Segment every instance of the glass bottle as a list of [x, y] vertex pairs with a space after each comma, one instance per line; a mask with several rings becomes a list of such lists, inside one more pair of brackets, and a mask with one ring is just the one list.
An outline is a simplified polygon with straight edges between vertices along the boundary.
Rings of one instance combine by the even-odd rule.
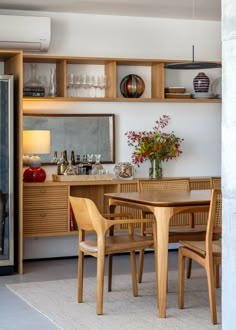
[[50, 70], [49, 85], [49, 96], [56, 96], [56, 73], [55, 68], [53, 68]]
[[79, 164], [80, 162], [80, 157], [79, 153], [76, 157], [76, 164]]
[[57, 151], [54, 151], [53, 160], [52, 158], [51, 163], [57, 163], [58, 161], [57, 155]]
[[65, 162], [64, 153], [65, 152], [61, 152], [61, 156], [58, 162], [57, 163], [57, 174], [59, 175], [63, 175], [65, 171], [67, 166]]
[[74, 166], [76, 165], [75, 158], [74, 150], [72, 150], [71, 153], [71, 165]]
[[67, 154], [67, 150], [64, 150], [64, 156], [66, 167], [67, 167], [69, 163], [68, 160]]

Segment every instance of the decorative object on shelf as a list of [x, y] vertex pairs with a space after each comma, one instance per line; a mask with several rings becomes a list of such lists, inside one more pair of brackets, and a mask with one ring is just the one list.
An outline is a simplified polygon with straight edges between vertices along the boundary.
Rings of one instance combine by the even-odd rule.
[[113, 172], [114, 172], [115, 179], [128, 180], [132, 180], [134, 177], [134, 171], [135, 173], [134, 167], [131, 163], [127, 162], [119, 162], [119, 163], [115, 165]]
[[23, 96], [36, 97], [44, 97], [45, 95], [45, 87], [39, 79], [38, 76], [38, 68], [37, 64], [33, 63], [31, 64], [30, 65], [30, 79], [24, 83], [23, 92]]
[[212, 82], [211, 87], [212, 95], [213, 93], [214, 97], [218, 98], [222, 98], [222, 79], [223, 78], [219, 77], [217, 78]]
[[120, 83], [120, 90], [122, 95], [127, 98], [139, 98], [143, 93], [145, 89], [145, 84], [142, 78], [139, 76], [135, 74], [129, 74], [122, 79]]
[[[166, 161], [170, 160], [179, 156], [182, 154], [182, 150], [180, 149], [183, 139], [175, 135], [173, 131], [170, 133], [163, 132], [162, 129], [166, 127], [169, 123], [170, 117], [166, 115], [164, 115], [155, 122], [156, 126], [150, 131], [129, 131], [124, 134], [127, 136], [128, 141], [128, 145], [134, 147], [134, 151], [132, 154], [132, 162], [138, 165], [146, 160], [159, 162]], [[156, 172], [157, 172], [159, 178], [162, 171], [155, 171], [153, 169], [152, 178]], [[156, 164], [155, 168], [157, 168]], [[159, 164], [158, 168], [160, 168]]]
[[208, 93], [210, 82], [210, 80], [208, 76], [203, 72], [199, 72], [194, 78], [193, 81], [193, 85], [195, 93]]
[[191, 96], [192, 98], [197, 99], [208, 99], [215, 98], [215, 95], [211, 93], [198, 92], [196, 93], [192, 93]]
[[184, 87], [166, 87], [165, 90], [165, 98], [180, 98], [182, 99], [191, 98], [191, 94], [190, 93], [186, 93], [186, 88]]
[[165, 93], [184, 93], [186, 92], [186, 88], [184, 87], [165, 87]]
[[150, 159], [149, 177], [150, 179], [161, 178], [162, 176], [162, 166], [161, 162], [159, 158], [152, 158], [154, 159]]
[[49, 85], [49, 96], [51, 96], [55, 97], [56, 95], [56, 72], [55, 68], [53, 68], [50, 70]]
[[25, 182], [44, 182], [46, 178], [46, 174], [45, 170], [41, 166], [41, 162], [40, 157], [35, 154], [43, 154], [50, 153], [50, 131], [46, 130], [24, 130], [23, 133], [23, 150], [24, 154], [32, 154], [30, 161], [30, 167], [24, 171], [23, 180]]

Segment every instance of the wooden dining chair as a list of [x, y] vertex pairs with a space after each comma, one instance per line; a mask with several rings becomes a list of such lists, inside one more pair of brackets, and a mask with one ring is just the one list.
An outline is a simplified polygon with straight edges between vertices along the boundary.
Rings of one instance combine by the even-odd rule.
[[211, 189], [221, 189], [221, 177], [211, 177], [210, 179], [210, 183]]
[[[103, 314], [103, 302], [104, 280], [104, 269], [105, 255], [120, 253], [125, 252], [130, 252], [133, 294], [134, 296], [138, 295], [136, 264], [135, 250], [150, 248], [154, 248], [154, 243], [152, 237], [146, 237], [135, 234], [133, 228], [134, 224], [140, 224], [145, 220], [141, 219], [128, 219], [110, 220], [103, 217], [92, 200], [84, 198], [69, 196], [70, 203], [79, 229], [79, 250], [78, 273], [78, 301], [79, 303], [83, 302], [83, 282], [84, 260], [84, 253], [97, 258], [97, 269], [96, 302], [96, 311], [98, 315]], [[111, 236], [108, 236], [109, 229], [115, 225], [128, 225], [128, 233], [115, 233]], [[94, 231], [97, 236], [93, 239], [86, 239], [85, 234], [88, 232]]]
[[[204, 267], [206, 271], [207, 277], [209, 300], [210, 305], [211, 319], [213, 324], [217, 324], [216, 298], [215, 295], [215, 280], [214, 275], [215, 267], [219, 267], [221, 263], [221, 239], [219, 239], [219, 234], [221, 233], [222, 203], [221, 190], [213, 189], [211, 195], [210, 209], [209, 212], [205, 240], [196, 242], [197, 241], [181, 241], [180, 244], [182, 245], [179, 249], [179, 284], [178, 282], [179, 290], [178, 302], [180, 310], [184, 308], [184, 262], [186, 257], [191, 259], [195, 261]], [[215, 241], [215, 236], [217, 238]]]
[[[205, 235], [205, 228], [196, 228], [194, 221], [194, 214], [189, 213], [182, 215], [176, 215], [171, 219], [169, 233], [169, 243], [178, 243], [181, 239], [194, 240], [200, 240], [204, 239]], [[186, 178], [174, 179], [148, 180], [139, 180], [139, 192], [150, 191], [162, 191], [166, 190], [183, 191], [190, 191], [190, 184], [189, 179]], [[141, 250], [139, 255], [138, 276], [138, 282], [141, 283], [142, 279], [144, 259], [144, 250]], [[147, 223], [143, 223], [145, 224], [141, 224], [141, 228], [140, 232], [142, 236], [144, 236], [152, 234], [152, 227], [147, 227]], [[145, 211], [142, 212], [143, 218], [151, 217], [151, 219], [155, 219], [153, 215]], [[189, 262], [187, 274], [191, 275], [191, 259]]]

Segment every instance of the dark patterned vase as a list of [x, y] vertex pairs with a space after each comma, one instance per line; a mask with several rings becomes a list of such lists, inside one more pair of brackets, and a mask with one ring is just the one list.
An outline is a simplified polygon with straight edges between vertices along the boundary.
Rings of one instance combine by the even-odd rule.
[[127, 98], [136, 98], [140, 97], [143, 93], [145, 89], [145, 84], [142, 78], [139, 76], [135, 74], [129, 74], [122, 79], [120, 85], [120, 90], [122, 95]]
[[210, 80], [208, 76], [203, 72], [201, 72], [197, 74], [197, 75], [193, 80], [193, 84], [194, 90], [196, 93], [201, 92], [207, 93], [209, 88]]

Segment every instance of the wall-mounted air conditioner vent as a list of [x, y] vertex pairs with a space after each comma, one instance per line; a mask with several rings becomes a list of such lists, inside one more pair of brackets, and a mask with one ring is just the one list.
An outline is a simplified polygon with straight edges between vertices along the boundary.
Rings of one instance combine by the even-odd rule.
[[20, 49], [26, 51], [33, 51], [44, 52], [48, 50], [50, 44], [51, 32], [51, 22], [49, 17], [23, 16], [0, 15], [1, 28], [0, 29], [0, 49]]

